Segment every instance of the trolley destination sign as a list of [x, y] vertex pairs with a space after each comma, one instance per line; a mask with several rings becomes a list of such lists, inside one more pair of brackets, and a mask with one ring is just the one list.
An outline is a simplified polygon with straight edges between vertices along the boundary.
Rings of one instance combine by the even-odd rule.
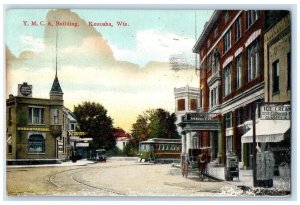
[[264, 120], [290, 120], [291, 110], [290, 105], [263, 105], [261, 108], [261, 119]]

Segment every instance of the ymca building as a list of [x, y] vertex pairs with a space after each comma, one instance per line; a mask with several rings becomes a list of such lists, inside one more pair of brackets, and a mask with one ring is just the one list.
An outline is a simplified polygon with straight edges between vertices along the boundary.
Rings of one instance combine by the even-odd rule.
[[56, 74], [50, 93], [50, 98], [48, 99], [36, 98], [32, 97], [32, 85], [25, 83], [18, 85], [18, 95], [16, 96], [10, 94], [6, 102], [6, 157], [8, 165], [19, 164], [35, 164], [58, 163], [63, 160], [68, 159], [70, 150], [69, 141], [69, 126], [68, 113], [64, 107], [63, 93]]

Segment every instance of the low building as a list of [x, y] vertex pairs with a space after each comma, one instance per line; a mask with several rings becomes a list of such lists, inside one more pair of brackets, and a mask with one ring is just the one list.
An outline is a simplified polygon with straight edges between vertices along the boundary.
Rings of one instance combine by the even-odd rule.
[[117, 147], [121, 150], [123, 151], [126, 145], [128, 144], [131, 137], [130, 138], [130, 134], [126, 133], [122, 128], [116, 128], [114, 132], [114, 136], [116, 140], [116, 147]]
[[63, 93], [56, 74], [50, 93], [50, 98], [48, 99], [36, 98], [32, 97], [32, 86], [27, 84], [28, 83], [18, 84], [18, 96], [9, 95], [9, 99], [6, 100], [6, 112], [7, 118], [6, 122], [7, 130], [7, 140], [6, 138], [7, 147], [6, 151], [7, 164], [28, 164], [51, 163], [56, 163], [62, 160], [68, 159], [69, 152], [68, 145], [68, 125], [67, 114], [64, 109]]

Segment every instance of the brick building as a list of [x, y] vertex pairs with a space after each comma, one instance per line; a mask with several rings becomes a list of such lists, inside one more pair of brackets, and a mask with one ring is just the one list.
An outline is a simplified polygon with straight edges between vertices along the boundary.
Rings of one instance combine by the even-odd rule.
[[[282, 176], [290, 173], [290, 171], [281, 171], [283, 165], [285, 170], [286, 169], [290, 170], [291, 154], [291, 124], [290, 120], [291, 106], [291, 69], [292, 65], [291, 56], [291, 32], [290, 13], [287, 11], [276, 10], [278, 11], [267, 11], [266, 13], [267, 17], [265, 26], [266, 28], [264, 35], [264, 101], [261, 108], [263, 114], [256, 124], [256, 141], [262, 151], [266, 150], [274, 152], [275, 164], [275, 170]], [[253, 142], [253, 130], [251, 129], [242, 136], [242, 143], [245, 144]], [[266, 108], [270, 111], [265, 112]]]
[[[289, 75], [290, 69], [290, 37], [287, 11], [234, 10], [229, 11], [225, 10], [216, 10], [208, 22], [206, 23], [202, 33], [193, 48], [193, 52], [199, 54], [200, 62], [200, 95], [199, 112], [194, 114], [186, 113], [182, 124], [183, 130], [183, 136], [188, 131], [192, 129], [199, 132], [199, 146], [201, 150], [207, 150], [211, 158], [210, 161], [219, 164], [224, 164], [226, 160], [226, 156], [234, 153], [244, 167], [252, 168], [253, 152], [253, 142], [242, 143], [242, 136], [251, 131], [254, 118], [259, 123], [261, 113], [260, 108], [265, 103], [275, 102], [290, 103], [290, 79]], [[283, 63], [279, 71], [278, 62]], [[279, 125], [285, 127], [284, 122]], [[276, 132], [273, 136], [278, 136]]]

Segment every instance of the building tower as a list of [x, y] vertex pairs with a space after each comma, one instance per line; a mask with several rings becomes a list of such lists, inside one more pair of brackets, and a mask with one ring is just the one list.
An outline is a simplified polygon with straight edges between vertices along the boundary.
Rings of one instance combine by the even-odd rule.
[[57, 75], [57, 39], [58, 35], [56, 32], [56, 70], [54, 82], [53, 81], [52, 87], [50, 91], [50, 99], [53, 100], [63, 100], [63, 93], [60, 85], [59, 82]]

